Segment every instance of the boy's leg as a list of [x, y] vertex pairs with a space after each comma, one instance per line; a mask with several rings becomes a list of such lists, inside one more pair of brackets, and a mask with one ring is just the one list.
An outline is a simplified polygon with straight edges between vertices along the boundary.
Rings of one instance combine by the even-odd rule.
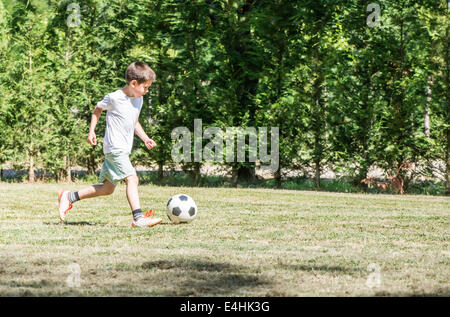
[[139, 181], [137, 175], [134, 174], [129, 176], [125, 178], [126, 184], [126, 193], [129, 204], [132, 211], [134, 211], [138, 209], [141, 209], [138, 192], [138, 187]]
[[90, 186], [78, 191], [78, 195], [80, 200], [88, 198], [91, 198], [100, 196], [109, 195], [113, 193], [115, 189], [115, 185], [110, 182], [106, 180], [102, 183], [104, 184], [92, 185]]
[[132, 211], [133, 217], [133, 221], [132, 226], [137, 227], [151, 227], [162, 222], [162, 218], [157, 218], [147, 217], [143, 215], [140, 204], [138, 190], [138, 185], [139, 181], [137, 175], [133, 174], [125, 178], [126, 184], [126, 193], [129, 204]]
[[113, 194], [116, 186], [107, 180], [105, 180], [102, 184], [92, 185], [81, 190], [77, 192], [61, 191], [58, 197], [59, 203], [59, 214], [61, 221], [64, 221], [66, 213], [72, 208], [72, 204], [77, 201], [83, 199], [101, 196]]

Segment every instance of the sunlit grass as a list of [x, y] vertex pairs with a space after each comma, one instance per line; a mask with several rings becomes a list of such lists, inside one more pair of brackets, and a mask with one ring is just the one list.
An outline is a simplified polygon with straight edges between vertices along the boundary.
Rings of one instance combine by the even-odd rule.
[[[57, 192], [61, 187], [76, 191], [86, 184], [2, 184], [0, 186], [0, 295], [124, 296], [369, 296], [450, 295], [449, 248], [450, 199], [444, 197], [373, 195], [262, 189], [207, 188], [139, 186], [142, 207], [156, 209], [157, 215], [165, 218], [163, 223], [151, 229], [131, 229], [131, 215], [125, 195], [125, 186], [121, 184], [112, 196], [77, 202], [68, 216], [66, 224], [61, 224], [57, 215]], [[172, 225], [164, 213], [167, 200], [176, 193], [186, 193], [195, 199], [199, 208], [198, 218], [189, 225]], [[69, 265], [73, 263], [79, 264], [80, 287], [68, 284], [67, 278], [75, 274]], [[369, 264], [375, 264], [380, 272], [370, 271]], [[375, 273], [379, 278], [375, 284], [370, 283]]]

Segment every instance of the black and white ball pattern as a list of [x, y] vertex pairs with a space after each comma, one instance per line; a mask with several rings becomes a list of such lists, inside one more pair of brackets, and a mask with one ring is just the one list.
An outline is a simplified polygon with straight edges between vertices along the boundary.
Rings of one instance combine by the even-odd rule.
[[197, 215], [198, 209], [194, 200], [189, 196], [185, 194], [177, 194], [170, 198], [167, 204], [167, 214], [169, 218], [172, 222], [177, 224], [180, 223], [188, 223], [192, 221]]

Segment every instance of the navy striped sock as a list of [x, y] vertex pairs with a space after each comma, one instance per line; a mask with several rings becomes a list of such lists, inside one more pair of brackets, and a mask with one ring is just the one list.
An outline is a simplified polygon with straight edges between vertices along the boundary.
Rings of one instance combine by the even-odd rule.
[[68, 194], [68, 198], [71, 204], [72, 203], [73, 203], [80, 200], [78, 193], [79, 192], [71, 192]]
[[141, 209], [137, 209], [133, 211], [132, 212], [134, 220], [136, 220], [144, 216], [143, 215], [143, 214]]

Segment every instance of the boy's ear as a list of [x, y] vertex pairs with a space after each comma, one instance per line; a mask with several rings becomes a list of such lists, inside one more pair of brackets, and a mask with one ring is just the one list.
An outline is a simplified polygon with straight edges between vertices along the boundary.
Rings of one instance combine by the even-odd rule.
[[134, 87], [138, 85], [138, 84], [137, 80], [132, 80], [129, 84], [130, 86], [134, 88]]

